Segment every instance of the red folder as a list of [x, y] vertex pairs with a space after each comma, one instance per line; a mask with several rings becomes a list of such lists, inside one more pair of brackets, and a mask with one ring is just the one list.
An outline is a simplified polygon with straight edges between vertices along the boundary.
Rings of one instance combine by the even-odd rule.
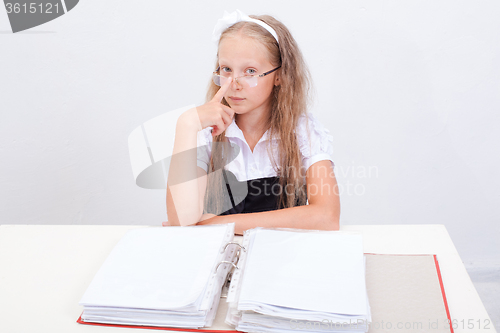
[[175, 331], [192, 332], [196, 332], [219, 333], [240, 333], [240, 331], [232, 330], [210, 330], [209, 328], [205, 329], [187, 329], [183, 328], [165, 327], [152, 326], [132, 325], [107, 324], [102, 323], [86, 322], [82, 320], [80, 315], [77, 321], [77, 323], [89, 325], [102, 326], [110, 326], [126, 328], [138, 328], [145, 329], [166, 330]]

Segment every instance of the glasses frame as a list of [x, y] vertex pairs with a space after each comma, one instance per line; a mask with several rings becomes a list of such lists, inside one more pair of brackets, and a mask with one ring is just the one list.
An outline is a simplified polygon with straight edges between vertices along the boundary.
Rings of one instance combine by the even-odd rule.
[[[262, 74], [246, 75], [244, 75], [234, 78], [234, 81], [238, 83], [240, 86], [244, 86], [238, 81], [239, 78], [246, 77], [251, 78], [255, 77], [258, 78], [263, 77], [267, 75], [272, 73], [282, 67], [281, 66], [281, 65], [273, 69]], [[213, 76], [218, 76], [226, 78], [226, 77], [219, 75], [221, 74], [217, 74], [220, 70], [220, 66], [213, 72]], [[215, 82], [214, 83], [215, 85]]]

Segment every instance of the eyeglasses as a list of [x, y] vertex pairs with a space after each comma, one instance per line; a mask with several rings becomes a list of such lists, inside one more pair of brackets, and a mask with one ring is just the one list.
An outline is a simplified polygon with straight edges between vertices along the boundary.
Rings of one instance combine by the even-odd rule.
[[[248, 75], [241, 76], [233, 79], [233, 81], [238, 83], [241, 86], [245, 88], [249, 88], [257, 86], [258, 80], [259, 77], [263, 77], [275, 71], [282, 66], [278, 66], [278, 67], [262, 74]], [[224, 85], [226, 81], [230, 76], [226, 76], [217, 74], [220, 69], [220, 65], [213, 73], [213, 82], [218, 86]]]

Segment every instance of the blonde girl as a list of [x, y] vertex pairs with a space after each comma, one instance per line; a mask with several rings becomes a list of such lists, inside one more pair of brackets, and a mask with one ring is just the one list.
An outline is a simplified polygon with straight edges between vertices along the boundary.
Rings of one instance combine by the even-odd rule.
[[226, 13], [214, 28], [214, 38], [218, 43], [218, 52], [205, 104], [189, 110], [182, 114], [177, 121], [173, 155], [170, 166], [167, 189], [167, 209], [169, 225], [179, 225], [235, 223], [235, 233], [240, 234], [253, 227], [282, 227], [324, 230], [339, 230], [340, 205], [332, 158], [332, 136], [307, 109], [310, 89], [310, 76], [297, 44], [287, 28], [278, 20], [269, 15], [249, 16], [237, 11], [231, 14]]

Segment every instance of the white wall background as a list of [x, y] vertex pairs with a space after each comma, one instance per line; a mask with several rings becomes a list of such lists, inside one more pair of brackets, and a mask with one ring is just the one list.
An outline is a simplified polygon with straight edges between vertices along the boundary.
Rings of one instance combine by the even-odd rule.
[[333, 134], [337, 177], [343, 189], [341, 224], [445, 224], [463, 260], [469, 266], [500, 266], [498, 238], [500, 229], [499, 121], [500, 115], [500, 3], [496, 1], [282, 1], [205, 1], [183, 2], [164, 1], [84, 0], [67, 14], [53, 21], [21, 33], [12, 34], [5, 9], [0, 8], [0, 224], [133, 224], [158, 225], [166, 219], [165, 191], [141, 189], [134, 184], [126, 140], [132, 130], [153, 117], [189, 104], [202, 104], [215, 57], [215, 47], [211, 40], [212, 29], [225, 10], [239, 9], [248, 14], [272, 14], [286, 24], [300, 45], [312, 73], [316, 88], [316, 104], [312, 110]]

